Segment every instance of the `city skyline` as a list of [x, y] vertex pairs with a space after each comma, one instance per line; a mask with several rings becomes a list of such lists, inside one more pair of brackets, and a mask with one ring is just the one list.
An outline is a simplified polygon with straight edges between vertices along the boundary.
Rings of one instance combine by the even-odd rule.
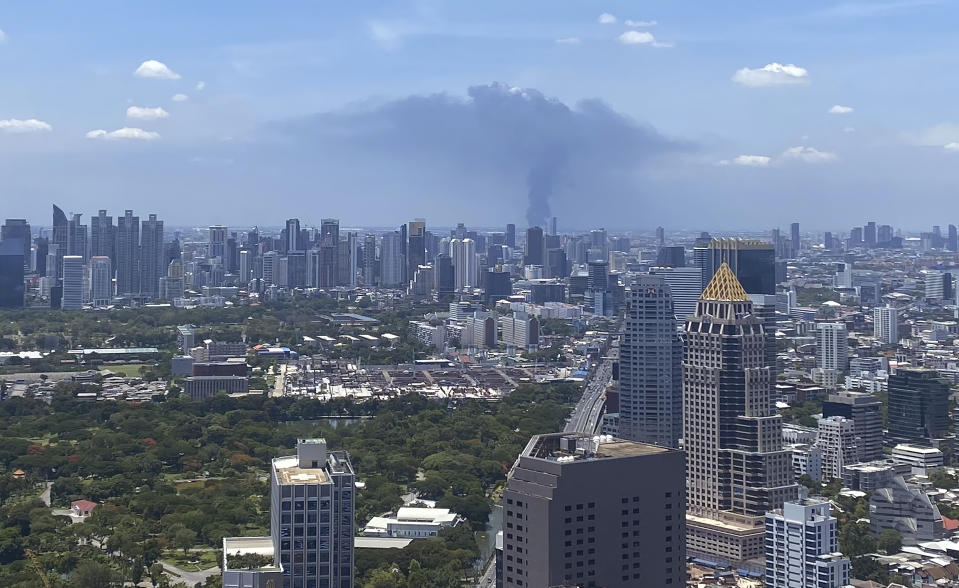
[[[607, 224], [605, 218], [642, 219], [643, 224], [686, 225], [690, 205], [709, 217], [714, 228], [741, 229], [741, 220], [719, 203], [728, 198], [754, 209], [753, 221], [774, 227], [780, 215], [770, 201], [804, 203], [794, 220], [810, 225], [824, 208], [841, 224], [850, 224], [871, 199], [918, 199], [923, 205], [902, 210], [899, 222], [919, 226], [924, 208], [949, 203], [959, 152], [959, 128], [950, 115], [956, 80], [937, 74], [954, 66], [947, 23], [956, 11], [948, 2], [915, 1], [870, 3], [817, 2], [795, 7], [757, 5], [739, 9], [656, 4], [640, 9], [623, 1], [559, 6], [546, 2], [486, 3], [482, 8], [438, 1], [344, 8], [304, 6], [278, 13], [263, 5], [231, 5], [228, 19], [215, 3], [203, 6], [163, 5], [145, 20], [136, 8], [116, 4], [107, 19], [96, 20], [78, 8], [62, 8], [78, 26], [71, 30], [41, 17], [42, 4], [12, 7], [0, 22], [0, 61], [12, 86], [0, 102], [0, 169], [20, 205], [6, 215], [34, 219], [45, 217], [40, 202], [54, 200], [73, 210], [95, 194], [108, 209], [140, 208], [155, 202], [155, 212], [171, 224], [185, 224], [198, 215], [233, 225], [249, 222], [238, 215], [272, 213], [278, 196], [297, 209], [319, 205], [325, 216], [345, 217], [356, 204], [366, 206], [373, 223], [385, 224], [417, 202], [420, 215], [444, 225], [469, 216], [483, 224], [537, 217], [582, 218], [586, 224]], [[885, 31], [894, 24], [902, 42], [890, 47]], [[60, 56], [69, 51], [75, 65], [64, 69]], [[245, 207], [223, 207], [223, 201], [240, 199]], [[509, 140], [516, 124], [523, 141]], [[492, 212], [511, 203], [511, 213]]]

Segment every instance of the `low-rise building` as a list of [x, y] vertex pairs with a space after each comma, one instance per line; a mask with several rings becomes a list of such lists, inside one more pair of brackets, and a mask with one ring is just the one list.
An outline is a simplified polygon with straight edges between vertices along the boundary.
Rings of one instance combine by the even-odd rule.
[[941, 450], [931, 447], [926, 447], [908, 444], [899, 444], [894, 447], [890, 456], [895, 462], [910, 466], [916, 470], [921, 470], [924, 472], [928, 470], [939, 468], [944, 466], [944, 457]]
[[439, 508], [403, 507], [398, 509], [396, 514], [392, 516], [374, 517], [369, 521], [363, 530], [363, 536], [389, 537], [420, 538], [436, 536], [442, 528], [452, 527], [460, 523], [464, 519], [448, 509]]

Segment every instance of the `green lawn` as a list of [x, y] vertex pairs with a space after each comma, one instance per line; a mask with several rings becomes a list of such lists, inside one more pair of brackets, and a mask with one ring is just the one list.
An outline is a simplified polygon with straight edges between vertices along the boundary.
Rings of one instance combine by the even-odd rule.
[[150, 364], [120, 364], [116, 365], [105, 365], [101, 366], [101, 371], [109, 371], [115, 374], [122, 375], [128, 377], [139, 377], [141, 374], [140, 369], [145, 366], [150, 367]]
[[185, 571], [195, 572], [205, 570], [219, 565], [218, 559], [219, 550], [208, 549], [203, 551], [192, 550], [185, 555], [181, 550], [169, 550], [164, 553], [161, 559], [166, 563], [176, 567]]

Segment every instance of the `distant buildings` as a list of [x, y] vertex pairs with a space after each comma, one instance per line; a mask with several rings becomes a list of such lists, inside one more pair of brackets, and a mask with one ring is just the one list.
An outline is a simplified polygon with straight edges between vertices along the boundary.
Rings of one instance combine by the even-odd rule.
[[15, 309], [24, 307], [24, 264], [23, 243], [19, 237], [11, 237], [0, 240], [0, 308], [9, 309]]
[[63, 257], [61, 262], [63, 269], [63, 290], [61, 302], [61, 308], [64, 310], [82, 310], [84, 298], [83, 277], [83, 260], [82, 256], [69, 255]]
[[894, 345], [898, 343], [898, 310], [889, 304], [884, 307], [875, 308], [873, 312], [874, 323], [874, 337], [882, 343]]
[[932, 440], [942, 438], [950, 432], [950, 423], [948, 415], [950, 390], [948, 381], [940, 377], [936, 371], [924, 369], [909, 369], [899, 368], [895, 374], [889, 377], [888, 392], [888, 401], [887, 442], [913, 442], [926, 445], [931, 444]]
[[706, 247], [698, 247], [694, 249], [694, 264], [702, 269], [702, 283], [707, 285], [722, 263], [726, 263], [736, 276], [745, 291], [750, 294], [776, 294], [775, 250], [773, 245], [762, 241], [738, 239], [712, 239]]
[[592, 438], [584, 435], [558, 433], [533, 437], [511, 470], [502, 496], [503, 518], [503, 587], [520, 588], [555, 586], [601, 586], [607, 588], [684, 586], [685, 582], [683, 452], [609, 437]]
[[785, 502], [782, 507], [766, 514], [765, 549], [765, 587], [770, 588], [843, 588], [850, 583], [850, 561], [839, 552], [837, 519], [830, 514], [830, 502], [824, 500], [805, 499]]

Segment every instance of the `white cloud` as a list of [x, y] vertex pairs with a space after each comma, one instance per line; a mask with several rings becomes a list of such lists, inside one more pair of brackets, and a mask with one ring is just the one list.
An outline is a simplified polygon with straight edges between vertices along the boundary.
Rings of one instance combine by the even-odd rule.
[[205, 88], [205, 82], [203, 81], [198, 81], [195, 86], [196, 91], [203, 91]]
[[126, 112], [126, 118], [144, 120], [155, 120], [169, 117], [169, 113], [161, 107], [147, 107], [129, 106]]
[[791, 64], [782, 64], [773, 62], [759, 69], [743, 68], [735, 72], [732, 78], [733, 81], [747, 87], [758, 87], [784, 85], [802, 85], [810, 83], [807, 69]]
[[752, 167], [768, 167], [773, 159], [769, 156], [755, 155], [741, 155], [734, 158], [731, 162], [732, 164], [736, 165]]
[[188, 100], [190, 98], [185, 94], [181, 93], [177, 93], [172, 97], [172, 101], [177, 102], [183, 102]]
[[906, 142], [920, 146], [931, 146], [938, 147], [959, 141], [959, 124], [951, 123], [942, 123], [918, 132], [910, 132], [901, 134]]
[[945, 145], [944, 144], [944, 149], [948, 151], [955, 152], [959, 152], [959, 142], [952, 142]]
[[639, 28], [650, 27], [658, 25], [658, 21], [654, 20], [625, 20], [624, 22], [625, 26]]
[[597, 22], [601, 24], [614, 24], [617, 22], [617, 18], [613, 15], [609, 13], [603, 13], [598, 17]]
[[85, 138], [92, 139], [112, 140], [127, 139], [144, 140], [149, 141], [157, 139], [161, 136], [157, 133], [152, 131], [146, 131], [139, 128], [124, 127], [113, 131], [106, 131], [101, 129], [89, 131]]
[[560, 38], [555, 40], [556, 44], [560, 44], [577, 45], [581, 43], [581, 39], [577, 37], [568, 37], [566, 38]]
[[28, 119], [24, 120], [16, 119], [8, 119], [4, 120], [0, 120], [0, 130], [6, 133], [17, 134], [40, 132], [47, 132], [52, 131], [52, 127], [49, 123], [35, 119]]
[[147, 60], [140, 64], [140, 66], [135, 70], [134, 75], [138, 77], [146, 78], [169, 79], [179, 79], [181, 76], [173, 71], [165, 64], [159, 61], [153, 60]]
[[7, 37], [6, 33], [1, 29], [0, 30], [0, 43], [6, 41]]
[[837, 155], [831, 152], [821, 151], [813, 147], [799, 146], [787, 148], [781, 155], [780, 159], [784, 161], [800, 161], [806, 163], [825, 163], [834, 161], [838, 159]]
[[617, 38], [620, 43], [627, 45], [649, 45], [655, 47], [659, 47], [663, 48], [672, 46], [672, 44], [658, 41], [650, 32], [631, 30], [623, 33]]
[[854, 108], [847, 106], [839, 105], [835, 105], [830, 108], [828, 112], [831, 114], [847, 114], [853, 112]]

